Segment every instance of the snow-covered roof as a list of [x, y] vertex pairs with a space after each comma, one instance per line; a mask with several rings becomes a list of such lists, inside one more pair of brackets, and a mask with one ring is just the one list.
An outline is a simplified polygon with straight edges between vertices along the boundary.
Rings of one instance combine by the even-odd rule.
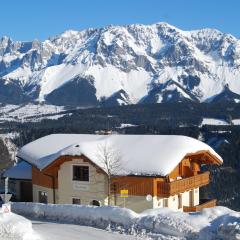
[[32, 168], [30, 164], [26, 162], [23, 161], [16, 164], [16, 165], [6, 170], [4, 174], [4, 177], [8, 177], [14, 179], [23, 179], [28, 180], [32, 179]]
[[154, 174], [164, 176], [168, 175], [181, 161], [187, 154], [194, 153], [203, 150], [208, 151], [222, 162], [222, 159], [211, 147], [204, 143], [195, 139], [186, 136], [166, 135], [101, 135], [79, 134], [52, 134], [36, 140], [22, 147], [18, 153], [18, 157], [22, 158], [40, 169], [45, 168], [60, 156], [69, 155], [75, 156], [84, 155], [100, 167], [104, 169], [104, 165], [100, 157], [104, 145], [111, 151], [114, 151], [116, 155], [120, 155], [121, 167], [121, 172], [119, 169], [118, 174], [144, 174], [149, 175]]

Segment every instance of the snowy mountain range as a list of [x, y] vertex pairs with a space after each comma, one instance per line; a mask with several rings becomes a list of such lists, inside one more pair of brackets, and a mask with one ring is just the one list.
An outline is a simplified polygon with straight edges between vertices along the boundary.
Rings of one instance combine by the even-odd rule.
[[214, 29], [206, 29], [190, 31], [183, 31], [166, 23], [158, 23], [151, 25], [145, 25], [109, 26], [97, 29], [89, 29], [81, 31], [67, 31], [55, 37], [51, 37], [43, 42], [36, 40], [29, 42], [14, 41], [8, 37], [2, 37], [0, 41], [0, 102], [7, 104], [17, 104], [37, 101], [55, 105], [75, 105], [85, 107], [103, 105], [115, 105], [145, 103], [155, 103], [181, 101], [211, 102], [216, 101], [240, 101], [240, 41], [231, 35], [223, 33]]

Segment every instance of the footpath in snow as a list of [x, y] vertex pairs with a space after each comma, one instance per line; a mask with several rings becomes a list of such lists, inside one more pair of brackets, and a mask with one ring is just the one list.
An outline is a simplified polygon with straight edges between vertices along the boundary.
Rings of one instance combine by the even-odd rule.
[[63, 223], [67, 223], [93, 227], [110, 231], [122, 233], [137, 236], [160, 237], [160, 239], [197, 239], [205, 240], [224, 239], [233, 240], [240, 239], [240, 213], [236, 212], [224, 207], [217, 207], [209, 209], [205, 209], [201, 212], [197, 213], [188, 213], [178, 212], [165, 208], [144, 211], [143, 213], [139, 214], [125, 208], [105, 206], [100, 207], [92, 206], [70, 205], [60, 205], [32, 203], [12, 203], [12, 211], [21, 215], [34, 219]]

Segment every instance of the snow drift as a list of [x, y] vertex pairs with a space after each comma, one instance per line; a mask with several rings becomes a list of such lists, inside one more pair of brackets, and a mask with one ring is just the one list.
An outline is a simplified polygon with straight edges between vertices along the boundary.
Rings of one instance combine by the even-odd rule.
[[37, 240], [39, 239], [33, 231], [32, 229], [32, 225], [31, 221], [21, 216], [17, 215], [13, 213], [4, 214], [0, 213], [0, 239], [3, 240]]
[[124, 208], [108, 206], [99, 207], [93, 206], [69, 205], [60, 205], [33, 203], [12, 203], [12, 210], [17, 213], [34, 218], [37, 218], [68, 223], [72, 223], [91, 226], [99, 228], [139, 235], [149, 235], [154, 234], [155, 236], [174, 237], [177, 239], [202, 239], [206, 240], [223, 239], [240, 239], [240, 213], [236, 212], [224, 207], [217, 207], [210, 209], [205, 209], [201, 212], [195, 213], [186, 213], [173, 211], [166, 208], [147, 210], [140, 214], [138, 214], [128, 209]]

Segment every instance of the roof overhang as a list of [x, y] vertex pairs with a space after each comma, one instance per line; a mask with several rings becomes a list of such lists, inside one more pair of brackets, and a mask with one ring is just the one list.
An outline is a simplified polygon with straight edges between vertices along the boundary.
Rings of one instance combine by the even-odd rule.
[[223, 164], [222, 160], [217, 157], [209, 151], [207, 150], [203, 150], [195, 153], [190, 153], [186, 155], [186, 157], [198, 162], [201, 164], [212, 165], [210, 164], [221, 165]]

